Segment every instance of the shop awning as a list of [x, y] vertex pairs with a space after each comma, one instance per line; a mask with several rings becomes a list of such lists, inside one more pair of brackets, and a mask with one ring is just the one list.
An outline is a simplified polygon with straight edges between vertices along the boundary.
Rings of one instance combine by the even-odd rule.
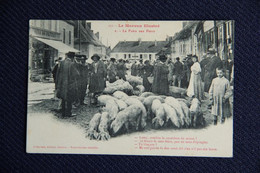
[[36, 37], [32, 37], [54, 48], [55, 49], [56, 49], [60, 52], [64, 53], [71, 52], [80, 52], [80, 51], [69, 46], [59, 41], [46, 39]]

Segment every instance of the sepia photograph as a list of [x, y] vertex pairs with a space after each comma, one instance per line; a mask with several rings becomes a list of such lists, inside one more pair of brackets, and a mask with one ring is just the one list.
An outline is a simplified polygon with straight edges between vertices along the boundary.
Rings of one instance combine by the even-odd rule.
[[234, 39], [235, 22], [231, 20], [152, 21], [148, 20], [137, 21], [97, 20], [37, 20], [31, 19], [29, 23], [28, 84], [26, 153], [95, 154], [162, 156], [226, 157], [233, 157], [233, 101], [234, 79]]

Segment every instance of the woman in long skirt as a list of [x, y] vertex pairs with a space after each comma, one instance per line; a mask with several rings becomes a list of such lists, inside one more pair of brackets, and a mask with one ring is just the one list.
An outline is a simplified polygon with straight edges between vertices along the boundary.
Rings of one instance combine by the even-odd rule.
[[188, 88], [187, 91], [187, 95], [190, 97], [194, 97], [200, 99], [198, 100], [202, 100], [204, 97], [202, 84], [201, 75], [201, 69], [200, 65], [198, 61], [198, 58], [195, 54], [192, 58], [192, 59], [194, 63], [191, 67], [191, 75]]

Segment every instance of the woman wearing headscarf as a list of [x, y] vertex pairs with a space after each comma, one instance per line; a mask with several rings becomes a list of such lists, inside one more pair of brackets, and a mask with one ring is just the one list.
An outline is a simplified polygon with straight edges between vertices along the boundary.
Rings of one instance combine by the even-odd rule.
[[204, 96], [203, 94], [203, 90], [201, 76], [201, 69], [200, 65], [198, 61], [198, 57], [195, 55], [192, 57], [192, 61], [195, 63], [191, 66], [191, 72], [189, 84], [187, 91], [187, 95], [190, 97], [194, 97], [200, 99], [198, 100], [202, 100]]

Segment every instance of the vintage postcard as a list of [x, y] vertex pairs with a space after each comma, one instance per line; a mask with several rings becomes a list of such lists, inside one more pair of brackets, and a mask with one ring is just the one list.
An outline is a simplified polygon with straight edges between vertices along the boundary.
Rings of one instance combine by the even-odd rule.
[[92, 20], [29, 20], [28, 95], [26, 153], [56, 153], [134, 155], [167, 156], [225, 157], [233, 157], [233, 129], [234, 31], [234, 20], [152, 21], [120, 21], [108, 20], [104, 21]]

